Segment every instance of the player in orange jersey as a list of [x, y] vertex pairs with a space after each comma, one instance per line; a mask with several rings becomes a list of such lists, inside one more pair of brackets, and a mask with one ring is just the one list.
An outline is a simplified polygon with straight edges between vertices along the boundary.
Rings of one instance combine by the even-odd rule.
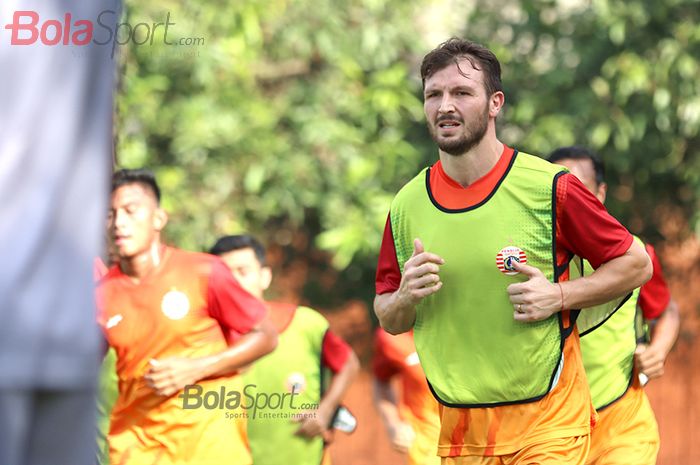
[[[187, 252], [162, 245], [159, 235], [167, 222], [167, 214], [159, 207], [160, 192], [152, 172], [144, 170], [122, 170], [114, 174], [108, 221], [109, 236], [119, 254], [119, 265], [111, 268], [98, 287], [99, 320], [109, 344], [116, 351], [119, 394], [113, 410], [108, 438], [111, 464], [165, 465], [179, 463], [208, 465], [231, 464], [248, 465], [251, 460], [245, 437], [244, 415], [230, 415], [221, 402], [212, 402], [213, 397], [242, 391], [242, 384], [235, 371], [273, 350], [276, 344], [276, 332], [264, 318], [264, 305], [241, 288], [221, 260], [211, 255]], [[189, 408], [185, 394], [177, 395], [184, 387], [196, 384], [206, 402], [199, 402], [198, 408]], [[243, 335], [228, 348], [223, 333], [226, 329]]]
[[[374, 403], [381, 416], [393, 446], [396, 450], [408, 454], [409, 465], [422, 465], [439, 464], [440, 460], [436, 453], [440, 426], [440, 420], [438, 412], [438, 405], [430, 391], [416, 351], [412, 332], [392, 336], [380, 328], [375, 332], [375, 352], [373, 362], [373, 378]], [[396, 376], [401, 385], [401, 399], [397, 402], [391, 383]]]

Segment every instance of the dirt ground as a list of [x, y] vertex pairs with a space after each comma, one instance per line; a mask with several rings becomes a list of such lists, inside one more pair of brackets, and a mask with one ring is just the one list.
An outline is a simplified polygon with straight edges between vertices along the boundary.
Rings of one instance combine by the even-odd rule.
[[[700, 285], [700, 245], [696, 239], [658, 249], [671, 290], [681, 309], [682, 327], [679, 340], [668, 358], [664, 377], [649, 383], [647, 392], [655, 411], [659, 425], [662, 445], [657, 465], [700, 464], [700, 444], [698, 433], [700, 429], [700, 407], [697, 400], [700, 396]], [[351, 435], [338, 433], [331, 449], [334, 465], [405, 464], [405, 457], [393, 451], [390, 446], [382, 424], [372, 405], [369, 367], [372, 353], [370, 311], [363, 303], [351, 302], [344, 308], [327, 314], [332, 328], [349, 341], [363, 362], [363, 371], [351, 388], [344, 402], [359, 420], [358, 429]]]

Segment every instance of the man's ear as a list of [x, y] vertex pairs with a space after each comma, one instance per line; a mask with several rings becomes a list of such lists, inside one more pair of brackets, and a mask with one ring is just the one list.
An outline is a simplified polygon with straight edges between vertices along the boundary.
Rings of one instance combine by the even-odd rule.
[[497, 117], [501, 110], [505, 102], [505, 97], [504, 93], [500, 91], [496, 91], [490, 96], [489, 101], [489, 116], [493, 117]]
[[263, 292], [267, 290], [269, 287], [271, 283], [272, 277], [272, 272], [270, 267], [266, 266], [264, 266], [261, 270], [261, 277], [260, 286]]
[[607, 184], [603, 182], [598, 185], [596, 196], [601, 203], [605, 204], [606, 197], [607, 193]]
[[153, 223], [154, 229], [159, 232], [165, 227], [168, 221], [168, 216], [166, 212], [161, 208], [157, 208], [154, 214], [154, 218]]

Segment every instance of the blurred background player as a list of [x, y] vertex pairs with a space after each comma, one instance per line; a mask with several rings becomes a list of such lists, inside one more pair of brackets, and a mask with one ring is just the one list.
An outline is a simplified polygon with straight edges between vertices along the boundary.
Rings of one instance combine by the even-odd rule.
[[[74, 18], [94, 20], [102, 10], [120, 11], [120, 2], [113, 0], [82, 1], [78, 0], [2, 0], [0, 9], [3, 28], [0, 34], [0, 194], [0, 256], [3, 262], [0, 277], [0, 465], [54, 464], [59, 465], [81, 465], [94, 463], [95, 408], [94, 397], [99, 359], [99, 331], [94, 322], [94, 284], [91, 276], [93, 259], [101, 254], [105, 212], [112, 155], [112, 122], [115, 62], [111, 58], [111, 47], [95, 44], [46, 46], [40, 42], [38, 29], [49, 20], [60, 21], [69, 14]], [[26, 25], [30, 13], [37, 16], [36, 42], [31, 45], [12, 44], [13, 38], [30, 41], [31, 31], [15, 29], [20, 22]], [[101, 25], [114, 31], [118, 14], [103, 18]], [[15, 13], [26, 12], [22, 20], [15, 22]]]
[[[632, 296], [611, 317], [595, 330], [581, 336], [582, 355], [594, 404], [599, 413], [599, 422], [592, 431], [590, 452], [586, 463], [592, 465], [655, 465], [660, 443], [657, 424], [652, 410], [637, 374], [653, 379], [662, 375], [664, 362], [677, 337], [679, 329], [679, 312], [665, 282], [660, 264], [652, 246], [647, 243], [645, 247], [652, 260], [654, 270], [651, 280], [633, 292]], [[587, 148], [574, 146], [559, 148], [550, 155], [548, 160], [567, 167], [603, 204], [606, 198], [607, 186], [604, 180], [605, 172], [603, 163], [595, 153]], [[636, 345], [639, 335], [635, 333], [635, 318], [639, 307], [645, 320], [655, 320], [649, 342]], [[593, 269], [586, 263], [586, 275]]]
[[104, 357], [100, 370], [99, 375], [97, 395], [97, 463], [100, 465], [109, 465], [109, 444], [107, 438], [109, 432], [111, 412], [118, 395], [118, 380], [116, 372], [116, 354], [113, 348], [110, 347]]
[[[108, 342], [118, 355], [116, 369], [119, 379], [119, 393], [112, 412], [109, 435], [110, 461], [111, 465], [192, 463], [201, 464], [248, 464], [252, 462], [245, 440], [245, 422], [228, 420], [221, 409], [184, 408], [185, 399], [177, 395], [185, 386], [198, 383], [204, 393], [242, 391], [241, 376], [232, 376], [237, 370], [272, 350], [276, 343], [276, 335], [271, 325], [264, 319], [265, 309], [262, 303], [242, 289], [221, 260], [208, 254], [186, 252], [161, 244], [160, 234], [167, 222], [167, 215], [160, 207], [160, 192], [152, 172], [144, 170], [121, 170], [113, 175], [111, 200], [108, 218], [109, 241], [113, 243], [120, 260], [100, 282], [97, 291], [99, 318]], [[242, 335], [231, 347], [227, 347], [222, 327]]]
[[[350, 347], [330, 330], [328, 322], [321, 314], [308, 307], [266, 301], [268, 316], [279, 333], [279, 344], [275, 351], [256, 362], [244, 376], [247, 384], [255, 384], [259, 393], [298, 393], [294, 401], [297, 408], [302, 404], [317, 404], [318, 408], [306, 418], [294, 421], [285, 417], [275, 418], [248, 417], [248, 434], [254, 465], [329, 464], [331, 458], [324, 444], [330, 437], [332, 421], [344, 394], [359, 372], [359, 361]], [[271, 270], [266, 264], [265, 251], [260, 242], [249, 234], [221, 237], [211, 249], [211, 253], [220, 256], [242, 287], [255, 297], [262, 299], [271, 282], [272, 276]], [[287, 408], [278, 412], [284, 414], [301, 413]]]
[[[408, 454], [408, 465], [439, 465], [440, 459], [436, 454], [440, 425], [437, 402], [430, 391], [415, 348], [413, 331], [393, 336], [379, 327], [375, 333], [375, 349], [373, 363], [373, 382], [374, 404], [381, 417], [393, 447], [400, 452]], [[400, 386], [400, 396], [398, 402], [391, 382], [398, 379]]]

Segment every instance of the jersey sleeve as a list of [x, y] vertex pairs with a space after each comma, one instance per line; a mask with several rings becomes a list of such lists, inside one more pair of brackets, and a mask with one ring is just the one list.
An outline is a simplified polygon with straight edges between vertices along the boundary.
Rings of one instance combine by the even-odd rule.
[[663, 275], [662, 267], [653, 247], [648, 244], [645, 247], [652, 262], [653, 268], [653, 273], [651, 279], [640, 288], [639, 303], [645, 319], [656, 319], [663, 313], [668, 306], [671, 298], [669, 289]]
[[375, 334], [375, 350], [372, 362], [372, 370], [375, 377], [382, 382], [389, 382], [389, 380], [400, 372], [400, 367], [391, 355], [391, 348], [388, 343], [388, 336], [380, 327]]
[[246, 291], [240, 286], [224, 263], [218, 258], [214, 257], [208, 283], [208, 304], [209, 314], [218, 321], [224, 329], [234, 334], [246, 334], [265, 317], [266, 311], [264, 304]]
[[388, 215], [379, 255], [376, 275], [375, 280], [376, 295], [393, 292], [398, 290], [401, 280], [401, 274], [396, 253], [391, 226], [390, 216]]
[[610, 215], [602, 204], [574, 175], [568, 173], [559, 177], [557, 183], [557, 246], [589, 261], [595, 270], [606, 262], [624, 254], [632, 244], [633, 238], [629, 231]]
[[321, 359], [323, 365], [328, 368], [334, 373], [340, 372], [347, 361], [352, 350], [348, 344], [329, 329], [325, 333], [322, 344]]

